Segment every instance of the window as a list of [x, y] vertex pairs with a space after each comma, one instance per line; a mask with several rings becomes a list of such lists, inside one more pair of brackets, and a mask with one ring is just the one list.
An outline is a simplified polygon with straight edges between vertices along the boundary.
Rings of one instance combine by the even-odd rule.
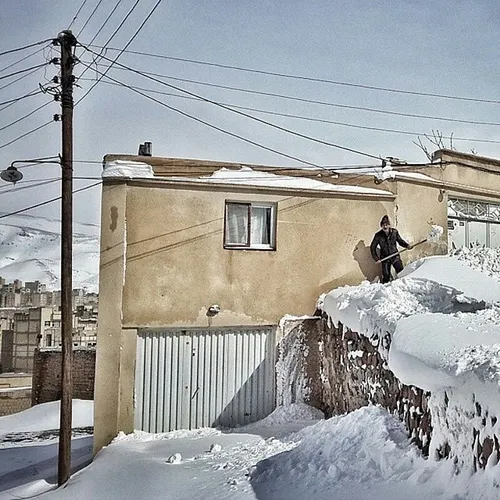
[[224, 248], [275, 250], [276, 242], [276, 203], [255, 203], [233, 202], [226, 202], [225, 209], [225, 215]]

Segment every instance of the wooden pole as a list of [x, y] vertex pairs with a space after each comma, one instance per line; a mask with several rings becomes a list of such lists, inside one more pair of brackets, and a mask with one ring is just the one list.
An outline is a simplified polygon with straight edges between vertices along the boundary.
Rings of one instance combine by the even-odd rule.
[[61, 66], [62, 150], [61, 165], [62, 169], [61, 236], [61, 325], [62, 347], [61, 382], [60, 423], [58, 465], [58, 486], [66, 483], [70, 476], [71, 470], [71, 440], [72, 418], [72, 357], [73, 352], [72, 325], [72, 245], [73, 201], [72, 197], [73, 183], [73, 69], [74, 63], [73, 48], [76, 44], [76, 40], [70, 30], [60, 32], [58, 39], [61, 49]]

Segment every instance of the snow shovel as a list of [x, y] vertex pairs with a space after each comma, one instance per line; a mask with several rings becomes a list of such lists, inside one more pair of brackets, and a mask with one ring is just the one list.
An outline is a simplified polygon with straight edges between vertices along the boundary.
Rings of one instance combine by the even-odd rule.
[[[426, 238], [426, 239], [420, 241], [412, 245], [411, 244], [411, 249], [426, 242], [431, 242], [436, 243], [439, 239], [443, 232], [443, 228], [441, 226], [433, 225], [431, 230]], [[405, 249], [393, 253], [375, 262], [380, 263], [398, 255], [409, 249], [405, 248]]]

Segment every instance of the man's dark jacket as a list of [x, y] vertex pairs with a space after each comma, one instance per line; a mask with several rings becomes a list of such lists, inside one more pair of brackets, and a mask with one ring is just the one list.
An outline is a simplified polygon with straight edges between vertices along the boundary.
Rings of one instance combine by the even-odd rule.
[[[377, 261], [394, 253], [398, 252], [397, 243], [403, 247], [406, 248], [410, 245], [400, 237], [398, 230], [394, 228], [390, 228], [387, 235], [382, 229], [375, 234], [370, 247], [371, 254], [374, 260]], [[379, 247], [379, 256], [377, 253], [377, 247]]]

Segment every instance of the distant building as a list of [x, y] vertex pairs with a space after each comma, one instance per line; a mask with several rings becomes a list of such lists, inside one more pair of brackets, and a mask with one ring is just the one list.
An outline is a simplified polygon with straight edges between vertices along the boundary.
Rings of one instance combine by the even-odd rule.
[[[4, 279], [0, 277], [0, 373], [8, 371], [19, 372], [31, 372], [33, 365], [33, 355], [36, 347], [58, 347], [62, 345], [61, 332], [60, 291], [46, 291], [46, 285], [38, 281], [28, 282], [23, 286], [19, 279], [7, 284]], [[97, 330], [98, 298], [97, 293], [87, 293], [85, 289], [74, 289], [72, 293], [73, 301], [73, 310], [72, 331], [74, 347], [92, 347], [96, 346]]]

